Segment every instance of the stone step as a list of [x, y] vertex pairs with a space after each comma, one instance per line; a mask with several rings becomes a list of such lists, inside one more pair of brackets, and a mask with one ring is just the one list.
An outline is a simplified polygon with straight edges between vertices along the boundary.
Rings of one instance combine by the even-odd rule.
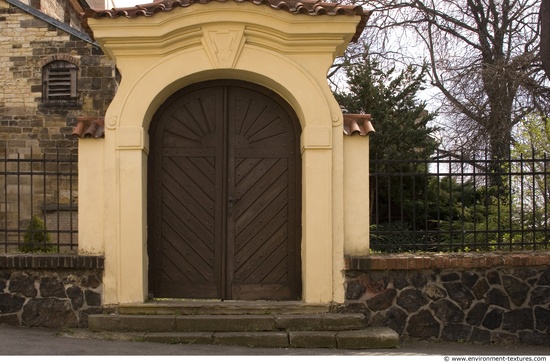
[[273, 348], [338, 348], [351, 349], [374, 348], [391, 348], [398, 347], [399, 337], [396, 332], [388, 328], [367, 328], [365, 315], [358, 313], [331, 313], [331, 304], [314, 304], [298, 302], [222, 301], [157, 300], [145, 303], [121, 305], [115, 314], [89, 315], [88, 326], [91, 331], [116, 336], [115, 338], [129, 338], [153, 342], [193, 344], [213, 344]]
[[91, 331], [150, 332], [226, 332], [269, 331], [292, 331], [296, 330], [307, 331], [342, 331], [363, 329], [366, 325], [365, 315], [361, 314], [345, 314], [325, 313], [323, 314], [274, 314], [260, 315], [256, 314], [244, 315], [239, 314], [231, 315], [224, 314], [220, 315], [156, 315], [110, 314], [92, 315], [88, 316], [88, 326]]
[[329, 313], [331, 309], [331, 304], [327, 303], [307, 303], [296, 301], [268, 302], [270, 301], [234, 301], [202, 300], [199, 302], [191, 300], [156, 300], [151, 302], [119, 305], [118, 310], [119, 314], [135, 314], [146, 315], [150, 314], [165, 315], [194, 315], [205, 314], [209, 315], [238, 314], [258, 314], [262, 315], [271, 314], [308, 314]]
[[328, 348], [351, 349], [370, 349], [393, 348], [399, 347], [399, 337], [397, 333], [389, 328], [383, 327], [370, 327], [361, 330], [341, 331], [274, 331], [252, 332], [166, 332], [132, 333], [131, 336], [136, 340], [151, 342], [175, 344], [211, 344], [271, 348]]

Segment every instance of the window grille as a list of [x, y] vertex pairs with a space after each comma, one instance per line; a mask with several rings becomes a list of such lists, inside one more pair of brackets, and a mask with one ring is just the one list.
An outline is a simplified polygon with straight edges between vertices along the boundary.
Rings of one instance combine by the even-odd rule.
[[78, 67], [70, 62], [57, 60], [59, 61], [53, 61], [45, 65], [43, 69], [43, 102], [47, 103], [66, 102], [73, 102], [77, 100], [77, 75]]

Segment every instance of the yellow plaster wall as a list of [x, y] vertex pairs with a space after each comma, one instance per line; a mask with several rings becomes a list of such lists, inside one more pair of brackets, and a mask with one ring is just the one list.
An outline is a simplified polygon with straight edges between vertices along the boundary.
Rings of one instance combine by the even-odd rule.
[[369, 220], [370, 215], [369, 192], [369, 143], [368, 137], [362, 137], [358, 135], [354, 135], [344, 137], [344, 214], [344, 232], [345, 244], [344, 253], [348, 256], [363, 256], [368, 254], [369, 250], [369, 229], [370, 225]]
[[[342, 114], [327, 84], [326, 75], [335, 57], [343, 52], [356, 29], [359, 16], [321, 16], [295, 15], [250, 3], [212, 2], [205, 5], [196, 5], [149, 17], [88, 20], [96, 39], [111, 58], [115, 59], [123, 78], [118, 91], [106, 114], [103, 172], [98, 169], [93, 181], [102, 180], [104, 209], [90, 217], [104, 225], [103, 244], [106, 259], [104, 304], [141, 302], [147, 297], [147, 199], [146, 194], [148, 139], [148, 127], [154, 113], [171, 94], [190, 84], [213, 79], [238, 79], [260, 84], [277, 92], [294, 108], [302, 127], [302, 222], [302, 258], [303, 300], [307, 302], [343, 301], [344, 207]], [[79, 238], [84, 251], [91, 236], [80, 230]], [[91, 179], [80, 179], [83, 187], [90, 187]]]
[[104, 139], [79, 139], [78, 166], [79, 164], [79, 212], [78, 225], [79, 235], [78, 254], [100, 255], [105, 253], [105, 248], [103, 235], [101, 231], [104, 230], [104, 219], [102, 211], [104, 208], [104, 193], [103, 186], [104, 162]]

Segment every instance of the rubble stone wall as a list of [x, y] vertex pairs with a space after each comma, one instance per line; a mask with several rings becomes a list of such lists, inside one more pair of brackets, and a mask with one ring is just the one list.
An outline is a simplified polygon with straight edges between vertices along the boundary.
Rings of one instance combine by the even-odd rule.
[[0, 323], [17, 326], [60, 328], [87, 327], [87, 315], [102, 313], [103, 269], [104, 262], [103, 257], [94, 256], [38, 255], [0, 255]]
[[346, 303], [343, 310], [364, 312], [368, 317], [370, 326], [389, 326], [405, 338], [413, 338], [471, 342], [487, 344], [511, 344], [550, 345], [550, 253], [525, 252], [521, 253], [474, 253], [423, 255], [375, 255], [364, 258], [347, 258], [346, 263]]

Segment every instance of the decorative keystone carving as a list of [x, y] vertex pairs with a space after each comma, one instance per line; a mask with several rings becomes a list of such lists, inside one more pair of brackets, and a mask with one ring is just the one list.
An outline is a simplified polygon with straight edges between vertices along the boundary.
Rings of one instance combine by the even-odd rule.
[[246, 40], [244, 36], [244, 27], [238, 28], [214, 29], [204, 29], [204, 34], [202, 39], [202, 43], [211, 62], [214, 68], [234, 68], [244, 45]]

